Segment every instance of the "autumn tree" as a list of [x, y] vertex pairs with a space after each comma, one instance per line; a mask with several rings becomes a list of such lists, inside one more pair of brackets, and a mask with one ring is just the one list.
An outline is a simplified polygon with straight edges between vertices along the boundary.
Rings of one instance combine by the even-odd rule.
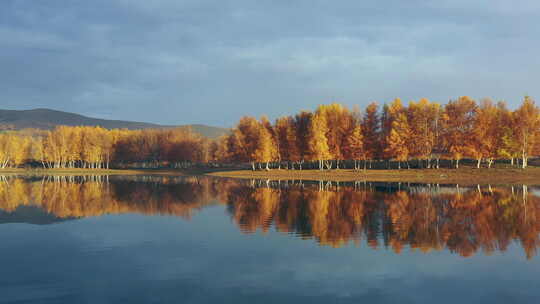
[[490, 99], [483, 99], [476, 112], [472, 130], [473, 134], [471, 138], [471, 155], [477, 159], [477, 168], [480, 168], [481, 160], [486, 158], [489, 168], [491, 166], [498, 153], [498, 147], [501, 127], [499, 119], [499, 110]]
[[415, 142], [415, 145], [410, 146], [410, 152], [414, 158], [421, 160], [423, 159], [427, 160], [427, 168], [430, 168], [434, 150], [437, 145], [438, 136], [439, 116], [440, 107], [438, 103], [433, 103], [424, 98], [417, 102], [411, 101], [408, 107], [408, 123], [410, 130], [411, 140]]
[[414, 145], [414, 141], [411, 141], [412, 135], [409, 125], [408, 118], [405, 112], [403, 110], [395, 113], [395, 117], [392, 122], [392, 126], [390, 130], [390, 134], [387, 142], [387, 146], [385, 151], [386, 155], [390, 156], [398, 162], [398, 169], [401, 169], [401, 162], [407, 162], [407, 166], [409, 166], [410, 151]]
[[299, 154], [299, 158], [298, 162], [300, 171], [302, 168], [303, 161], [311, 159], [310, 148], [310, 129], [312, 122], [313, 115], [311, 112], [303, 111], [296, 115], [295, 114], [294, 123], [294, 128], [296, 132], [296, 144], [298, 148]]
[[388, 145], [388, 141], [390, 134], [392, 126], [393, 117], [391, 111], [391, 105], [397, 102], [401, 103], [401, 99], [397, 98], [389, 105], [386, 103], [383, 105], [380, 118], [380, 142], [381, 148], [380, 146], [381, 157], [386, 159], [387, 157], [385, 154]]
[[[233, 162], [244, 161], [249, 157], [245, 153], [245, 149], [243, 148], [243, 144], [240, 133], [238, 129], [234, 129], [229, 136], [224, 137], [223, 144], [219, 147], [224, 149], [220, 156], [221, 158], [227, 162]], [[253, 171], [254, 169], [254, 162], [252, 166]]]
[[309, 129], [309, 152], [310, 160], [318, 161], [318, 166], [320, 170], [323, 170], [325, 166], [331, 165], [327, 163], [332, 157], [328, 144], [328, 140], [326, 136], [328, 129], [325, 115], [321, 113], [317, 113], [313, 115]]
[[528, 164], [528, 160], [532, 153], [536, 141], [540, 139], [537, 138], [540, 127], [540, 109], [536, 106], [534, 101], [528, 96], [526, 96], [522, 104], [514, 113], [514, 127], [517, 141], [520, 149], [522, 161], [522, 168], [526, 168]]
[[262, 117], [260, 123], [258, 127], [258, 132], [257, 136], [256, 147], [253, 158], [257, 162], [261, 163], [265, 163], [265, 169], [269, 171], [269, 163], [276, 160], [278, 158], [278, 154], [277, 145], [274, 137], [272, 133], [272, 129], [266, 117]]
[[364, 143], [362, 131], [361, 126], [358, 122], [354, 122], [353, 127], [349, 133], [346, 138], [346, 144], [344, 148], [344, 157], [347, 159], [352, 159], [354, 164], [354, 169], [357, 170], [359, 169], [358, 161], [362, 159], [365, 164], [365, 156]]
[[514, 128], [515, 121], [514, 117], [514, 113], [510, 111], [507, 107], [505, 102], [500, 102], [497, 104], [498, 114], [498, 120], [499, 124], [498, 128], [499, 136], [497, 146], [497, 158], [511, 159], [511, 165], [514, 165], [514, 160], [520, 156], [520, 147]]
[[[296, 126], [292, 117], [288, 116], [287, 117], [277, 118], [275, 125], [276, 135], [279, 148], [279, 159], [289, 162], [296, 162], [300, 161], [300, 156], [301, 154], [298, 147], [298, 141], [297, 137]], [[290, 168], [294, 169], [293, 164]]]
[[29, 138], [12, 134], [0, 134], [0, 169], [11, 167], [17, 167], [21, 165], [29, 157], [28, 153], [28, 146], [30, 142]]
[[349, 110], [341, 104], [335, 103], [328, 105], [320, 105], [316, 111], [316, 115], [323, 116], [326, 123], [326, 131], [325, 135], [327, 140], [330, 156], [332, 159], [337, 160], [337, 167], [339, 170], [339, 161], [344, 159], [344, 149], [347, 143], [346, 140], [347, 135], [351, 132], [354, 124], [353, 118]]
[[255, 152], [257, 148], [258, 139], [259, 131], [260, 133], [258, 121], [255, 118], [246, 116], [241, 118], [236, 128], [233, 132], [235, 137], [235, 146], [230, 148], [234, 149], [231, 154], [235, 156], [235, 161], [240, 162], [252, 162], [252, 168], [255, 169]]
[[464, 157], [470, 154], [471, 149], [470, 148], [471, 140], [473, 135], [474, 119], [477, 106], [474, 100], [466, 96], [464, 96], [452, 101], [445, 105], [444, 113], [442, 118], [443, 132], [442, 136], [445, 148], [451, 158], [455, 160], [455, 167], [459, 169], [459, 161]]
[[383, 157], [387, 159], [394, 159], [398, 161], [398, 168], [401, 168], [400, 161], [408, 161], [409, 155], [409, 145], [410, 133], [406, 111], [400, 99], [396, 98], [389, 106], [385, 104], [384, 127], [385, 131], [383, 133], [384, 135], [383, 140], [384, 142]]
[[380, 124], [378, 112], [378, 104], [375, 102], [371, 102], [367, 107], [365, 111], [364, 118], [362, 122], [362, 127], [364, 142], [364, 149], [367, 159], [370, 160], [370, 168], [371, 166], [371, 161], [375, 159], [379, 156], [380, 146], [380, 135], [379, 137]]

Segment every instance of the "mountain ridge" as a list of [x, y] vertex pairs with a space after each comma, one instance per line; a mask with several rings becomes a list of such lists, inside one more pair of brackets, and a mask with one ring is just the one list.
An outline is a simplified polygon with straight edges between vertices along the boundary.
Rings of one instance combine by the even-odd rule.
[[2, 125], [9, 126], [13, 129], [17, 130], [30, 128], [50, 130], [60, 125], [73, 126], [100, 126], [107, 129], [128, 129], [132, 130], [141, 129], [184, 128], [190, 127], [194, 133], [195, 132], [210, 138], [216, 138], [229, 132], [229, 129], [201, 124], [177, 125], [163, 125], [152, 123], [134, 121], [116, 120], [100, 119], [74, 113], [44, 108], [37, 108], [28, 110], [6, 110], [0, 109], [0, 130]]

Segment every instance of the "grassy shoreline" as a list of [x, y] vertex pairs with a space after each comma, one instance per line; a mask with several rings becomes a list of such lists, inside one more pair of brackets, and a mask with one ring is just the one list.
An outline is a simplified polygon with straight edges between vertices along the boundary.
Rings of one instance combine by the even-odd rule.
[[15, 169], [11, 168], [12, 169], [0, 169], [0, 175], [21, 175], [28, 176], [51, 175], [60, 175], [65, 176], [78, 175], [153, 175], [176, 176], [199, 174], [199, 173], [188, 171], [184, 171], [169, 169], [84, 169], [80, 168], [66, 169], [25, 169], [19, 168]]
[[260, 171], [249, 171], [245, 170], [239, 171], [213, 172], [207, 174], [214, 176], [239, 178], [248, 179], [297, 180], [352, 181], [391, 182], [437, 183], [461, 184], [466, 185], [489, 184], [495, 185], [500, 184], [511, 184], [540, 185], [540, 168], [515, 169], [505, 168], [480, 169], [472, 168], [463, 168], [461, 169], [409, 169], [393, 170], [358, 170], [360, 171], [342, 169], [338, 170], [323, 171], [313, 170], [282, 170]]
[[345, 169], [320, 171], [316, 170], [281, 170], [261, 171], [218, 169], [191, 169], [187, 170], [171, 169], [21, 169], [0, 169], [0, 175], [22, 175], [26, 176], [55, 175], [69, 176], [74, 175], [144, 175], [167, 176], [179, 176], [202, 175], [233, 178], [250, 179], [290, 180], [359, 181], [386, 182], [444, 183], [470, 185], [483, 184], [513, 184], [540, 185], [540, 168], [535, 167], [525, 169], [509, 168], [478, 169], [474, 168], [446, 169], [422, 169], [380, 170], [349, 170]]

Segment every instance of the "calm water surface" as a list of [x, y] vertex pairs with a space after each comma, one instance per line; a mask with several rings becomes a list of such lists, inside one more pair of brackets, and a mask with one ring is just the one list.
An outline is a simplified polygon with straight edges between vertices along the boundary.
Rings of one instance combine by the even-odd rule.
[[524, 186], [505, 187], [495, 186], [462, 187], [455, 185], [427, 185], [411, 184], [248, 181], [203, 177], [169, 178], [139, 177], [0, 178], [0, 303], [408, 303], [538, 303], [540, 296], [540, 258], [536, 255], [540, 240], [540, 187]]

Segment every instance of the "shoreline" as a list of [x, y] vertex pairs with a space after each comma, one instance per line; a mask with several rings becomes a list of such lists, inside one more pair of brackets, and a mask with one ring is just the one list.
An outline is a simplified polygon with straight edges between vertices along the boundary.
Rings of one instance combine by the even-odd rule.
[[0, 169], [0, 175], [17, 175], [32, 176], [49, 175], [56, 176], [54, 175], [68, 176], [77, 175], [75, 176], [93, 175], [97, 176], [104, 175], [148, 175], [171, 176], [198, 175], [195, 173], [189, 173], [192, 171], [185, 170], [163, 169], [86, 169], [78, 168], [56, 169], [33, 169], [12, 168], [8, 169]]
[[275, 169], [270, 171], [251, 171], [243, 170], [214, 172], [206, 174], [212, 176], [247, 179], [295, 180], [328, 181], [350, 182], [357, 181], [382, 182], [438, 183], [443, 184], [475, 185], [482, 184], [500, 185], [504, 184], [523, 185], [540, 185], [540, 168], [533, 168], [522, 169], [512, 168], [489, 168], [431, 169], [371, 170], [356, 170], [344, 169], [323, 171], [315, 170], [279, 170]]
[[317, 170], [297, 170], [275, 169], [268, 171], [256, 171], [225, 168], [215, 169], [93, 169], [0, 169], [0, 175], [11, 175], [32, 176], [51, 175], [55, 176], [92, 175], [141, 175], [164, 176], [189, 176], [200, 175], [230, 178], [249, 179], [294, 180], [329, 181], [351, 182], [355, 181], [388, 182], [433, 183], [461, 184], [466, 185], [489, 184], [540, 185], [540, 167], [531, 167], [526, 169], [510, 168], [482, 168], [438, 169], [364, 170], [339, 169], [321, 171]]

